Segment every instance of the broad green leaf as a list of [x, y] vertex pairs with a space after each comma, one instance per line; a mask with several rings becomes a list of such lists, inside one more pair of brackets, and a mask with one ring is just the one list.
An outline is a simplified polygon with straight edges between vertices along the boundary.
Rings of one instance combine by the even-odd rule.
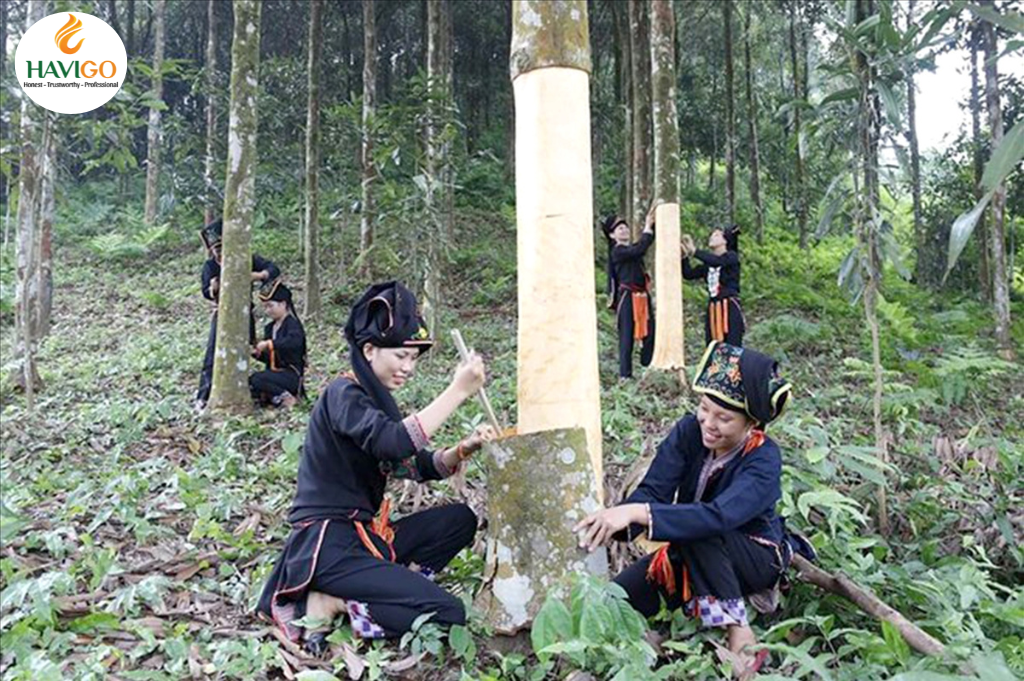
[[548, 597], [535, 619], [531, 631], [531, 641], [534, 651], [539, 653], [549, 646], [559, 641], [564, 641], [573, 638], [572, 619], [568, 609], [560, 599], [553, 595]]
[[823, 98], [819, 105], [822, 106], [835, 102], [851, 100], [856, 100], [859, 96], [859, 87], [854, 87], [852, 88], [848, 88], [834, 92]]
[[1003, 657], [1002, 653], [998, 652], [987, 654], [979, 654], [974, 656], [971, 660], [971, 664], [982, 681], [1012, 681], [1016, 678], [1014, 674], [1008, 667]]
[[1024, 34], [1024, 15], [1018, 12], [1011, 10], [1009, 14], [1003, 15], [996, 11], [993, 7], [976, 3], [965, 3], [959, 2], [955, 5], [966, 6], [977, 17], [1012, 32], [1020, 34]]
[[994, 192], [990, 191], [969, 211], [959, 216], [952, 225], [949, 238], [949, 245], [946, 276], [951, 272], [971, 235], [981, 215], [993, 196]]
[[1024, 118], [1021, 118], [1009, 132], [1005, 134], [999, 145], [993, 152], [985, 168], [982, 180], [982, 187], [987, 190], [992, 190], [1006, 179], [1009, 175], [1024, 159]]
[[805, 450], [805, 457], [809, 463], [814, 464], [819, 463], [827, 457], [829, 453], [829, 448], [824, 446], [816, 446]]
[[886, 111], [887, 117], [891, 125], [896, 129], [900, 129], [901, 112], [900, 105], [898, 100], [893, 92], [887, 84], [881, 81], [877, 81], [876, 86]]
[[30, 521], [18, 515], [0, 500], [0, 542], [6, 543], [26, 526], [30, 523]]

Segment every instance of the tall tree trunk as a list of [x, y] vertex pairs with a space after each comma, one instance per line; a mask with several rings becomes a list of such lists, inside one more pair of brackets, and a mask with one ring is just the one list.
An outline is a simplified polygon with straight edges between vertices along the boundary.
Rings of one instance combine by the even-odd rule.
[[632, 122], [633, 126], [632, 159], [632, 194], [631, 223], [635, 238], [639, 236], [650, 201], [651, 194], [650, 183], [650, 162], [648, 151], [652, 145], [650, 125], [650, 99], [651, 95], [650, 82], [649, 18], [646, 11], [647, 4], [641, 0], [630, 0], [630, 24], [633, 102]]
[[[916, 89], [913, 70], [908, 73], [907, 82], [908, 134], [911, 158], [911, 182], [914, 228], [915, 239], [919, 259], [925, 257], [927, 236], [925, 232], [921, 209], [921, 192], [920, 157], [917, 133], [916, 114]], [[914, 10], [915, 0], [910, 0], [908, 7], [908, 28], [913, 25]]]
[[726, 199], [729, 224], [735, 223], [736, 215], [735, 174], [736, 136], [735, 124], [734, 67], [733, 58], [732, 15], [733, 5], [732, 0], [721, 0], [724, 30], [725, 70], [726, 91], [725, 108], [725, 131]]
[[127, 16], [126, 25], [127, 37], [126, 51], [129, 62], [134, 55], [135, 45], [135, 0], [127, 0]]
[[[992, 286], [994, 308], [996, 344], [1000, 356], [1011, 361], [1015, 354], [1010, 334], [1011, 324], [1010, 303], [1006, 259], [1004, 218], [1007, 197], [1005, 181], [996, 187], [991, 203], [992, 209], [992, 219], [990, 235]], [[1003, 140], [1003, 126], [997, 68], [998, 48], [994, 27], [989, 21], [981, 21], [984, 54], [985, 90], [993, 154]], [[986, 2], [991, 7], [993, 2]]]
[[[15, 321], [13, 357], [18, 361], [12, 371], [14, 384], [25, 390], [28, 411], [33, 410], [35, 393], [41, 383], [35, 364], [38, 299], [39, 263], [38, 243], [40, 199], [42, 181], [39, 161], [40, 109], [27, 97], [22, 97], [20, 130], [22, 151], [20, 160], [17, 223]], [[26, 13], [26, 31], [44, 16], [44, 0], [29, 0]]]
[[675, 19], [671, 0], [650, 0], [650, 35], [652, 75], [652, 108], [654, 151], [654, 201], [657, 206], [656, 223], [655, 283], [658, 295], [658, 304], [656, 308], [655, 341], [652, 367], [669, 370], [680, 369], [684, 366], [682, 281], [680, 248], [679, 161], [679, 135], [676, 100]]
[[793, 2], [790, 6], [789, 42], [793, 84], [794, 101], [793, 114], [793, 140], [795, 152], [794, 165], [794, 182], [793, 201], [797, 216], [800, 248], [806, 249], [808, 244], [807, 225], [807, 212], [804, 183], [804, 163], [801, 125], [802, 125], [801, 103], [805, 95], [801, 89], [802, 80], [799, 67], [797, 33], [797, 3]]
[[[159, 193], [161, 130], [161, 109], [152, 105], [149, 110], [145, 207], [145, 221], [147, 225], [152, 225], [156, 222]], [[150, 95], [154, 102], [162, 102], [163, 90], [162, 68], [164, 51], [164, 22], [166, 10], [166, 0], [154, 0], [154, 14], [155, 34]]]
[[53, 296], [53, 280], [52, 235], [55, 212], [55, 199], [57, 163], [56, 129], [59, 118], [48, 112], [45, 116], [41, 148], [42, 153], [38, 243], [36, 252], [39, 260], [38, 277], [36, 288], [35, 314], [36, 324], [33, 334], [37, 341], [47, 335], [50, 331]]
[[449, 104], [448, 75], [445, 71], [445, 32], [447, 8], [442, 0], [427, 0], [427, 40], [426, 69], [428, 85], [428, 118], [425, 133], [425, 202], [427, 229], [425, 236], [426, 248], [423, 312], [428, 328], [437, 330], [442, 303], [440, 282], [444, 279], [442, 251], [447, 241], [446, 206], [447, 189], [445, 179], [447, 171], [447, 153], [446, 143], [442, 138], [445, 129]]
[[[984, 194], [981, 182], [983, 177], [984, 163], [982, 155], [983, 146], [981, 128], [981, 89], [977, 62], [981, 36], [980, 27], [974, 26], [970, 41], [971, 57], [971, 87], [970, 106], [972, 121], [972, 156], [974, 175], [974, 196], [976, 201], [980, 201]], [[979, 287], [984, 301], [992, 302], [992, 280], [989, 259], [989, 234], [987, 218], [988, 212], [987, 207], [980, 215], [976, 228], [982, 246], [979, 250]]]
[[623, 112], [622, 159], [621, 167], [628, 169], [622, 181], [618, 214], [628, 219], [632, 215], [633, 199], [633, 175], [631, 171], [633, 154], [633, 73], [632, 48], [630, 21], [632, 11], [629, 3], [613, 3], [612, 7], [616, 17], [616, 25], [618, 30], [617, 39], [621, 54], [620, 69], [620, 97], [618, 101]]
[[596, 298], [595, 289], [589, 99], [590, 60], [585, 0], [575, 0], [553, 3], [542, 0], [518, 0], [513, 5], [513, 38], [510, 60], [516, 108], [516, 192], [518, 300], [518, 427], [520, 434], [560, 428], [584, 427], [597, 486], [602, 489], [600, 390], [598, 376]]
[[318, 217], [319, 195], [320, 131], [320, 101], [321, 57], [323, 49], [322, 28], [323, 0], [311, 0], [309, 33], [310, 37], [307, 62], [308, 80], [308, 99], [305, 160], [306, 164], [306, 197], [304, 237], [305, 279], [305, 298], [304, 315], [311, 318], [320, 314], [321, 304], [319, 276]]
[[235, 0], [229, 116], [228, 157], [223, 218], [223, 257], [212, 390], [209, 404], [212, 409], [242, 410], [250, 403], [248, 380], [248, 361], [250, 345], [251, 283], [252, 256], [251, 251], [251, 229], [255, 200], [255, 175], [257, 168], [257, 144], [258, 116], [257, 103], [261, 6], [259, 0]]
[[362, 171], [362, 191], [360, 231], [360, 244], [361, 274], [367, 275], [370, 269], [368, 252], [373, 243], [374, 214], [372, 184], [375, 174], [373, 159], [373, 123], [376, 94], [377, 60], [377, 46], [375, 16], [375, 0], [362, 0], [364, 33], [363, 94], [361, 159]]
[[746, 97], [748, 121], [750, 177], [750, 193], [755, 208], [756, 230], [758, 243], [763, 243], [764, 237], [764, 209], [760, 193], [760, 182], [759, 173], [760, 159], [757, 120], [757, 104], [753, 89], [753, 72], [750, 48], [752, 7], [748, 3], [744, 16], [744, 57]]
[[[864, 186], [858, 193], [857, 225], [859, 242], [866, 259], [866, 281], [863, 295], [865, 314], [872, 341], [872, 361], [874, 373], [873, 420], [876, 447], [880, 460], [888, 464], [887, 439], [883, 428], [881, 408], [884, 387], [880, 348], [880, 332], [877, 314], [877, 307], [881, 262], [878, 245], [878, 226], [874, 219], [879, 206], [878, 161], [878, 145], [880, 124], [878, 95], [874, 91], [874, 73], [866, 54], [858, 49], [856, 59], [860, 88], [858, 130]], [[878, 520], [879, 531], [885, 536], [889, 529], [886, 486], [884, 482], [877, 488]], [[857, 26], [875, 13], [873, 0], [856, 0], [856, 20]]]
[[205, 201], [205, 224], [212, 223], [217, 209], [217, 194], [215, 182], [215, 150], [216, 128], [217, 64], [217, 42], [215, 0], [208, 0], [207, 12], [208, 18], [208, 30], [206, 50], [206, 67], [207, 71], [206, 92], [206, 139], [204, 171]]

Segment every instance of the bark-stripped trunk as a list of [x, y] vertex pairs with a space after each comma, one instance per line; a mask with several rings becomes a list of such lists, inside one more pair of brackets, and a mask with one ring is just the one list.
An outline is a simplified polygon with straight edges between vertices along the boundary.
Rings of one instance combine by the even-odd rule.
[[[564, 578], [581, 571], [607, 572], [606, 555], [602, 552], [587, 556], [575, 546], [570, 519], [597, 507], [601, 498], [601, 443], [593, 248], [591, 150], [589, 101], [590, 59], [586, 0], [518, 0], [513, 3], [513, 36], [510, 63], [516, 107], [516, 194], [518, 281], [518, 435], [489, 445], [489, 517], [500, 519], [489, 531], [487, 546], [487, 584], [477, 604], [495, 630], [510, 633], [528, 625], [550, 590]], [[554, 516], [566, 522], [545, 522]]]
[[310, 39], [307, 62], [308, 80], [308, 97], [305, 158], [306, 196], [304, 237], [305, 293], [304, 315], [311, 318], [320, 314], [321, 305], [319, 274], [319, 248], [318, 243], [319, 231], [318, 216], [319, 194], [320, 132], [320, 88], [321, 54], [323, 49], [322, 28], [323, 0], [311, 0], [309, 33]]
[[724, 34], [726, 96], [725, 101], [725, 131], [726, 199], [729, 224], [735, 223], [736, 206], [735, 187], [735, 174], [736, 138], [734, 100], [734, 68], [732, 42], [732, 0], [721, 0], [723, 18]]
[[251, 230], [255, 200], [254, 188], [257, 165], [257, 140], [258, 120], [257, 99], [261, 8], [259, 0], [234, 0], [234, 35], [232, 43], [232, 57], [227, 168], [223, 217], [223, 257], [212, 390], [209, 404], [212, 409], [240, 410], [251, 404], [248, 385], [249, 331], [251, 300]]
[[639, 0], [629, 0], [631, 49], [633, 106], [632, 115], [632, 154], [631, 169], [633, 189], [632, 193], [631, 222], [634, 238], [638, 238], [650, 203], [651, 192], [650, 183], [650, 161], [648, 152], [652, 144], [650, 124], [650, 106], [649, 18], [646, 11], [646, 3]]
[[748, 4], [744, 15], [744, 54], [746, 98], [748, 119], [750, 178], [750, 194], [755, 208], [756, 230], [758, 243], [763, 243], [764, 235], [764, 209], [760, 193], [760, 179], [759, 175], [760, 157], [757, 120], [757, 104], [753, 89], [753, 72], [750, 49], [752, 7]]
[[[991, 201], [992, 217], [990, 236], [992, 286], [994, 309], [996, 342], [999, 354], [1005, 359], [1012, 360], [1015, 354], [1010, 334], [1011, 324], [1010, 303], [1007, 271], [1004, 223], [1007, 197], [1005, 181], [996, 187]], [[994, 28], [990, 22], [982, 21], [982, 33], [984, 53], [985, 91], [993, 154], [1003, 140], [1003, 127], [997, 67], [998, 47]]]
[[516, 163], [518, 290], [518, 396], [519, 432], [583, 426], [587, 432], [588, 448], [598, 482], [601, 478], [601, 434], [596, 332], [597, 327], [594, 276], [589, 98], [590, 61], [585, 1], [575, 0], [553, 3], [542, 0], [519, 0], [513, 4], [513, 40], [510, 60], [516, 105]]
[[204, 170], [205, 204], [205, 225], [212, 222], [218, 209], [215, 179], [216, 102], [217, 84], [217, 45], [215, 0], [208, 0], [207, 12], [208, 18], [208, 30], [206, 50], [206, 66], [207, 72], [206, 93], [206, 144]]
[[362, 177], [361, 188], [362, 192], [360, 230], [360, 243], [361, 273], [365, 275], [369, 272], [369, 259], [368, 252], [373, 243], [373, 230], [374, 214], [372, 184], [375, 174], [373, 159], [373, 136], [372, 132], [376, 93], [377, 61], [377, 46], [375, 16], [375, 0], [363, 0], [364, 50], [363, 80], [362, 135], [361, 155]]
[[[146, 187], [145, 204], [145, 221], [147, 225], [152, 225], [156, 222], [159, 194], [160, 156], [162, 137], [160, 108], [151, 105], [149, 112], [148, 130]], [[154, 26], [155, 34], [150, 95], [154, 102], [161, 102], [163, 94], [162, 70], [164, 51], [164, 29], [166, 9], [166, 0], [155, 0], [154, 9]]]
[[652, 366], [662, 369], [681, 369], [684, 365], [682, 284], [679, 213], [679, 136], [676, 99], [675, 44], [675, 18], [670, 0], [650, 0], [650, 33], [652, 76], [652, 111], [654, 146], [654, 200], [657, 205], [656, 220], [655, 282], [658, 295], [658, 304], [656, 308], [655, 342]]

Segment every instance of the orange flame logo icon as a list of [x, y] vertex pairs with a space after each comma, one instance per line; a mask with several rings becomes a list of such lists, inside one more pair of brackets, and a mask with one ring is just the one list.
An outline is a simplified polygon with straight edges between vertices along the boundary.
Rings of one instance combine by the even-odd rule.
[[83, 24], [81, 20], [69, 13], [69, 20], [56, 34], [54, 39], [60, 50], [66, 54], [73, 54], [78, 51], [84, 42], [84, 38], [79, 39], [78, 43], [73, 47], [69, 47], [69, 42], [78, 32], [82, 30]]

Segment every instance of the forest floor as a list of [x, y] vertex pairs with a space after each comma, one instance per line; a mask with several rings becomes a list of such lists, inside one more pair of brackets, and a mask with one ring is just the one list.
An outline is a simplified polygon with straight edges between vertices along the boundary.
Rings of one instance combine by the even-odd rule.
[[[5, 376], [1, 394], [3, 423], [0, 675], [5, 679], [295, 678], [302, 668], [375, 679], [383, 675], [420, 679], [559, 679], [576, 666], [611, 675], [615, 651], [592, 649], [584, 660], [539, 661], [527, 643], [504, 645], [489, 637], [476, 617], [458, 640], [425, 628], [402, 643], [358, 643], [344, 627], [334, 636], [336, 659], [320, 663], [277, 641], [252, 610], [287, 530], [286, 519], [311, 400], [290, 412], [264, 411], [229, 417], [193, 413], [192, 402], [208, 328], [208, 308], [198, 291], [203, 255], [188, 236], [154, 245], [148, 254], [118, 258], [95, 253], [82, 243], [59, 243], [53, 327], [37, 358], [45, 384], [32, 414]], [[791, 410], [773, 430], [787, 462], [781, 511], [818, 546], [823, 568], [844, 570], [948, 645], [949, 661], [928, 660], [912, 653], [897, 635], [841, 600], [798, 584], [778, 617], [755, 625], [772, 650], [776, 678], [870, 679], [917, 672], [1024, 674], [1024, 550], [1024, 398], [1019, 387], [1024, 365], [1000, 363], [992, 350], [991, 315], [977, 300], [927, 294], [891, 276], [882, 308], [886, 378], [884, 413], [893, 465], [881, 463], [872, 447], [870, 350], [860, 307], [845, 300], [834, 279], [848, 242], [825, 243], [807, 254], [783, 239], [744, 253], [744, 304], [750, 330], [746, 344], [776, 355], [796, 390]], [[490, 396], [506, 422], [515, 423], [515, 248], [514, 227], [500, 219], [481, 224], [466, 218], [455, 241], [476, 245], [454, 251], [441, 339], [455, 325], [488, 361]], [[622, 383], [616, 378], [613, 319], [604, 309], [598, 314], [608, 498], [619, 498], [626, 474], [696, 402], [674, 377], [638, 370], [638, 380]], [[367, 282], [328, 281], [323, 319], [305, 321], [309, 338], [311, 399], [348, 364], [340, 330], [348, 308]], [[719, 637], [671, 616], [656, 624], [674, 640], [656, 664], [664, 678], [717, 678], [723, 671], [710, 643]], [[394, 488], [401, 513], [462, 497], [486, 518], [486, 481], [474, 462], [464, 482]], [[448, 342], [421, 362], [418, 377], [399, 396], [402, 406], [423, 405], [447, 382], [457, 354]], [[291, 231], [257, 231], [255, 251], [278, 262], [301, 299], [301, 262]], [[458, 556], [442, 581], [468, 599], [480, 581], [482, 532], [474, 550]], [[687, 359], [700, 357], [703, 291], [686, 286]], [[452, 443], [482, 419], [476, 403], [466, 405], [435, 440]], [[874, 530], [874, 489], [882, 481], [889, 488], [892, 531], [887, 539]], [[1015, 338], [1024, 338], [1024, 305], [1014, 304]], [[5, 314], [2, 353], [10, 358], [12, 322]], [[325, 263], [343, 246], [330, 233], [325, 239]]]

